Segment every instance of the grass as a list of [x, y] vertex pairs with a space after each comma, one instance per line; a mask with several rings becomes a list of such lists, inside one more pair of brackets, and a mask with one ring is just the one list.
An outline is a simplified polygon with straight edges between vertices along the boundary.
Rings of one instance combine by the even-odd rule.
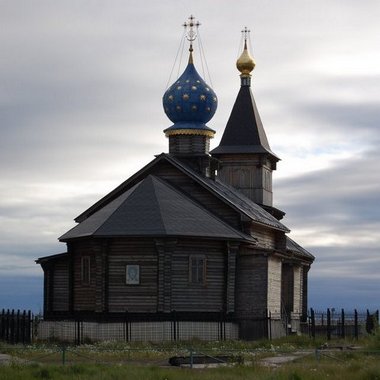
[[[334, 341], [332, 345], [349, 345], [354, 343], [363, 347], [361, 351], [340, 351], [326, 352], [322, 351], [318, 358], [314, 353], [314, 349], [324, 343], [323, 341], [314, 341], [306, 337], [291, 336], [274, 341], [244, 342], [239, 341], [211, 342], [196, 341], [176, 343], [170, 342], [159, 344], [137, 343], [133, 344], [108, 342], [69, 348], [65, 353], [66, 365], [62, 367], [62, 347], [58, 345], [37, 344], [25, 347], [19, 346], [0, 345], [0, 351], [29, 361], [29, 364], [12, 364], [0, 367], [0, 380], [54, 379], [97, 380], [135, 380], [193, 380], [231, 380], [244, 379], [267, 380], [318, 380], [322, 379], [363, 380], [380, 380], [380, 334], [378, 333], [358, 342], [344, 341]], [[160, 366], [172, 355], [189, 355], [189, 348], [212, 355], [229, 353], [244, 356], [249, 365], [211, 369], [184, 369]], [[288, 355], [298, 350], [309, 350], [311, 354], [276, 368], [265, 367], [260, 362], [263, 357], [284, 354]]]

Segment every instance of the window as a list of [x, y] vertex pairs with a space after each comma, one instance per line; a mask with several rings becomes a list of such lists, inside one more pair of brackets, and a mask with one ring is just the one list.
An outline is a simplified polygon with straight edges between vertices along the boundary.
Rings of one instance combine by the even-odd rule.
[[206, 258], [203, 256], [190, 256], [189, 261], [189, 281], [190, 283], [195, 284], [205, 285], [206, 281]]
[[81, 278], [82, 284], [89, 284], [90, 282], [90, 273], [91, 269], [90, 262], [90, 257], [88, 256], [83, 256], [81, 259]]
[[138, 265], [126, 265], [126, 284], [129, 285], [136, 285], [140, 284], [140, 266]]

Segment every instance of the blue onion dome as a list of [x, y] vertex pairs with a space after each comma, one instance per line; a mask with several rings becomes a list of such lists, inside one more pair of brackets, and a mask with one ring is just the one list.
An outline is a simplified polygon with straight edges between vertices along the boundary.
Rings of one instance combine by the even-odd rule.
[[175, 124], [164, 131], [167, 135], [171, 131], [184, 129], [201, 130], [215, 132], [205, 125], [214, 115], [217, 107], [217, 98], [215, 93], [211, 88], [201, 77], [196, 70], [190, 53], [189, 62], [185, 70], [175, 83], [168, 88], [163, 97], [163, 107], [168, 118]]

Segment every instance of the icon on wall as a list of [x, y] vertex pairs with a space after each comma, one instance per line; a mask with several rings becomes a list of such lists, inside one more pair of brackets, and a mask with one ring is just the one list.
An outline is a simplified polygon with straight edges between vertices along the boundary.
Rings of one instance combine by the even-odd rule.
[[140, 283], [140, 266], [138, 265], [127, 265], [126, 268], [126, 284], [135, 285]]

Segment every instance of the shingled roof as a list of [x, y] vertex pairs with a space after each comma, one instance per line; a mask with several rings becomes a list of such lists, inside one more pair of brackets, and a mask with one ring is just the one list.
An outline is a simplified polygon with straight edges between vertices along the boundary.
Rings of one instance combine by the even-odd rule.
[[58, 239], [64, 241], [77, 238], [91, 236], [95, 237], [138, 236], [181, 236], [241, 240], [254, 242], [253, 238], [232, 228], [202, 207], [172, 187], [164, 181], [152, 175], [148, 176], [127, 190], [95, 212], [86, 219]]
[[200, 174], [193, 170], [182, 161], [168, 154], [162, 153], [149, 163], [143, 168], [108, 194], [78, 216], [74, 220], [80, 223], [93, 214], [118, 197], [129, 188], [134, 185], [145, 177], [146, 173], [152, 172], [153, 167], [163, 160], [167, 161], [199, 183], [206, 189], [211, 192], [224, 202], [239, 212], [244, 214], [255, 222], [261, 224], [289, 233], [289, 229], [261, 207], [252, 201], [237, 190], [218, 181], [215, 181]]
[[234, 188], [218, 180], [219, 179], [213, 180], [198, 173], [185, 164], [181, 161], [172, 156], [168, 156], [168, 160], [180, 167], [194, 178], [195, 178], [207, 188], [225, 201], [229, 203], [229, 205], [248, 216], [249, 218], [258, 223], [266, 225], [285, 232], [290, 232], [288, 228], [260, 206], [247, 197], [242, 193]]
[[314, 260], [315, 258], [312, 254], [302, 247], [288, 236], [286, 236], [287, 239], [286, 244], [286, 248], [289, 252], [297, 254], [301, 256], [310, 260]]
[[219, 146], [209, 152], [214, 155], [225, 154], [233, 154], [268, 153], [277, 161], [280, 159], [271, 151], [261, 119], [252, 93], [249, 86], [241, 86], [241, 87], [225, 129]]

